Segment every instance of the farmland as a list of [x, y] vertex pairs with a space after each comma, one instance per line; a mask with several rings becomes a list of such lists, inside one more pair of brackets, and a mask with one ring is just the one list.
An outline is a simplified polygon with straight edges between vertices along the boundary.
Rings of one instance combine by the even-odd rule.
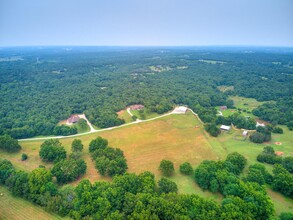
[[[178, 172], [179, 165], [186, 161], [190, 162], [194, 168], [203, 160], [213, 160], [224, 159], [227, 154], [236, 151], [245, 156], [248, 161], [248, 166], [256, 162], [256, 157], [263, 149], [263, 147], [269, 144], [279, 151], [283, 151], [286, 156], [292, 155], [292, 131], [290, 131], [284, 126], [284, 134], [273, 135], [271, 143], [261, 144], [254, 144], [246, 140], [244, 141], [236, 140], [235, 137], [241, 135], [241, 131], [237, 131], [233, 130], [228, 133], [223, 133], [217, 138], [212, 137], [207, 134], [198, 120], [189, 112], [184, 115], [170, 115], [156, 120], [129, 126], [99, 133], [95, 133], [78, 137], [80, 138], [85, 146], [82, 156], [88, 165], [87, 172], [82, 178], [87, 178], [92, 182], [101, 180], [110, 181], [109, 177], [102, 177], [98, 174], [88, 153], [87, 147], [90, 141], [98, 136], [108, 139], [110, 146], [119, 148], [123, 150], [125, 154], [129, 168], [128, 172], [140, 173], [144, 171], [150, 171], [155, 174], [157, 181], [161, 176], [158, 167], [161, 160], [165, 158], [174, 162], [176, 173], [170, 179], [174, 181], [178, 185], [179, 193], [195, 193], [201, 196], [212, 198], [219, 202], [223, 199], [221, 194], [204, 191], [195, 183], [192, 177], [184, 176]], [[30, 171], [36, 168], [41, 164], [49, 168], [53, 165], [41, 161], [38, 155], [40, 145], [43, 141], [28, 141], [26, 142], [20, 142], [23, 148], [19, 153], [11, 154], [0, 152], [0, 156], [10, 160], [19, 169]], [[293, 207], [293, 201], [272, 190], [268, 186], [268, 191], [277, 209], [278, 214], [282, 211], [292, 211]], [[60, 140], [67, 151], [70, 152], [71, 144], [74, 138], [65, 138]], [[21, 153], [27, 153], [30, 158], [26, 161], [21, 161]], [[266, 168], [270, 171], [272, 170], [272, 165], [265, 164]], [[277, 141], [282, 143], [282, 145], [274, 145]], [[71, 184], [75, 185], [81, 180], [77, 180]], [[247, 165], [245, 171], [247, 171]]]
[[3, 220], [11, 220], [32, 219], [49, 220], [70, 219], [68, 218], [62, 218], [56, 214], [52, 214], [47, 212], [42, 208], [38, 206], [34, 205], [30, 202], [23, 199], [12, 196], [10, 192], [4, 187], [0, 185], [0, 193], [4, 193], [3, 194], [0, 198], [0, 219]]

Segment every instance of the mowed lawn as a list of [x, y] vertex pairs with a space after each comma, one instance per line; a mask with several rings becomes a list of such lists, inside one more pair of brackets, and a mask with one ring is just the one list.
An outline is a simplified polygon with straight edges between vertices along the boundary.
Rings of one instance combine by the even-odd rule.
[[35, 219], [42, 220], [52, 220], [71, 219], [69, 218], [62, 218], [56, 214], [52, 214], [47, 212], [42, 208], [31, 203], [30, 202], [23, 199], [12, 196], [10, 192], [4, 187], [0, 185], [0, 193], [3, 193], [3, 196], [0, 196], [0, 219], [3, 220], [31, 220]]
[[118, 112], [117, 113], [119, 118], [126, 120], [125, 121], [125, 123], [133, 122], [133, 120], [129, 113], [128, 114], [127, 110], [123, 109], [125, 110], [122, 110]]

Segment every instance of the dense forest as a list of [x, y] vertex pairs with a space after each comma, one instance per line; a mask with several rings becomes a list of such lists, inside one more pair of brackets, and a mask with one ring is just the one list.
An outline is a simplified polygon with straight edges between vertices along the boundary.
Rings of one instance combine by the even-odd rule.
[[[80, 47], [67, 48], [59, 47], [52, 47], [36, 48], [24, 47], [22, 48], [5, 48], [0, 50], [0, 135], [7, 134], [15, 138], [24, 138], [40, 135], [65, 134], [76, 133], [76, 131], [61, 128], [57, 126], [58, 122], [67, 118], [73, 113], [85, 113], [88, 119], [96, 126], [102, 128], [118, 125], [125, 122], [117, 116], [116, 112], [132, 104], [139, 103], [144, 104], [150, 111], [161, 113], [168, 111], [175, 105], [183, 104], [195, 109], [223, 105], [232, 106], [228, 96], [233, 95], [255, 98], [260, 101], [275, 101], [259, 107], [252, 113], [275, 124], [287, 124], [289, 128], [293, 127], [292, 101], [293, 69], [291, 65], [293, 56], [293, 52], [288, 49], [268, 48], [190, 48], [186, 47], [168, 48]], [[222, 92], [218, 91], [218, 86], [233, 86], [233, 90]]]

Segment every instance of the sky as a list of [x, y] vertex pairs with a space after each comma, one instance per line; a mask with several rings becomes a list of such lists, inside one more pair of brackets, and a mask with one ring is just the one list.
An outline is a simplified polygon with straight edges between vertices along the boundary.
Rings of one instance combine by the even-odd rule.
[[0, 46], [30, 46], [63, 45], [129, 46], [254, 46], [293, 46], [293, 0], [102, 0], [0, 0]]

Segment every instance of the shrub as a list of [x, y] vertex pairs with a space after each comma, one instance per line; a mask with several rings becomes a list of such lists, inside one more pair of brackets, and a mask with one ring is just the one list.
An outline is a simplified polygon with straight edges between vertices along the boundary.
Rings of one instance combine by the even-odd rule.
[[160, 164], [159, 169], [162, 173], [162, 175], [167, 176], [171, 176], [173, 175], [175, 170], [174, 167], [173, 163], [171, 161], [167, 160], [162, 160]]
[[4, 150], [8, 152], [18, 152], [21, 148], [21, 146], [19, 145], [17, 140], [8, 135], [2, 135], [4, 136], [0, 136], [0, 149]]
[[177, 193], [178, 189], [178, 188], [175, 182], [172, 181], [164, 177], [159, 181], [158, 182], [158, 187], [159, 193], [169, 193], [173, 192]]
[[283, 129], [279, 127], [274, 127], [276, 128], [273, 128], [272, 132], [274, 133], [283, 134]]
[[188, 162], [186, 162], [180, 165], [180, 172], [185, 175], [191, 175], [193, 171], [191, 164]]
[[21, 157], [22, 162], [23, 161], [27, 160], [28, 157], [26, 153], [25, 155], [24, 152]]

